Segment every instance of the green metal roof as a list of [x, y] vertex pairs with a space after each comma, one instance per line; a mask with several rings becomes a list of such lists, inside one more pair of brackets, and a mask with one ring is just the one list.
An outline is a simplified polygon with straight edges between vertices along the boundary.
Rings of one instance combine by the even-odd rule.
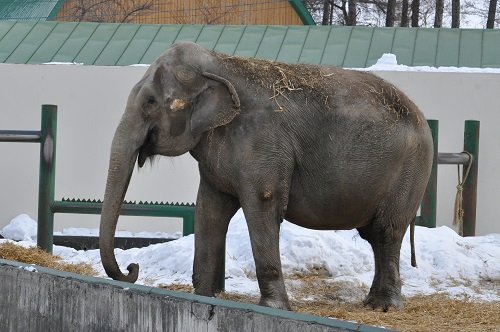
[[112, 65], [149, 64], [170, 45], [175, 41], [190, 40], [210, 49], [230, 54], [263, 58], [293, 63], [307, 63], [333, 65], [347, 67], [366, 67], [372, 65], [384, 53], [396, 54], [399, 64], [411, 65], [477, 67], [500, 67], [500, 29], [458, 29], [345, 27], [325, 26], [239, 26], [199, 25], [146, 25], [134, 24], [0, 21], [0, 63], [78, 62], [87, 65]]
[[0, 0], [0, 20], [49, 20], [54, 19], [57, 13], [66, 0]]

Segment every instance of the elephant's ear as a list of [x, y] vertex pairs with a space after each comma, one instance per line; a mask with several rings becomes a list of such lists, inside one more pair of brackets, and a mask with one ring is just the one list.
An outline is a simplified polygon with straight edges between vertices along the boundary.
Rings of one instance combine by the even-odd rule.
[[237, 93], [232, 83], [228, 80], [215, 74], [206, 72], [202, 72], [201, 74], [211, 80], [222, 83], [207, 89], [200, 94], [196, 104], [196, 108], [193, 112], [191, 119], [191, 132], [196, 136], [204, 132], [229, 123], [233, 120], [235, 116], [239, 114], [240, 106], [240, 101]]

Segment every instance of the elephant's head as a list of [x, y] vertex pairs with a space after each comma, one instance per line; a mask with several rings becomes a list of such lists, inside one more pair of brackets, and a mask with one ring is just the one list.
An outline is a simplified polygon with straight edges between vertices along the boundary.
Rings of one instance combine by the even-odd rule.
[[229, 80], [221, 76], [217, 56], [193, 43], [182, 42], [174, 44], [152, 64], [143, 77], [134, 87], [129, 96], [125, 112], [116, 130], [112, 143], [108, 175], [100, 224], [100, 237], [99, 241], [101, 257], [105, 271], [111, 278], [124, 281], [135, 282], [138, 276], [138, 264], [128, 265], [129, 274], [125, 275], [120, 271], [114, 255], [114, 235], [119, 214], [136, 160], [141, 168], [147, 158], [156, 155], [175, 156], [180, 155], [194, 148], [204, 133], [230, 122], [239, 112], [239, 99], [235, 89]]

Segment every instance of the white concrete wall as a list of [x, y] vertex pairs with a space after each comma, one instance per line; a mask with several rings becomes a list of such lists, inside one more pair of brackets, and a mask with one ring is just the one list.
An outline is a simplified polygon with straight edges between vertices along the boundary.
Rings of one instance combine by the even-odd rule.
[[[84, 198], [103, 198], [111, 140], [124, 108], [130, 90], [145, 72], [145, 67], [101, 67], [54, 65], [0, 65], [0, 129], [40, 129], [40, 104], [58, 104], [58, 124], [56, 178], [56, 200], [63, 197]], [[36, 220], [37, 212], [39, 145], [30, 143], [0, 143], [0, 228], [19, 213], [26, 213]], [[126, 200], [141, 200], [195, 202], [198, 183], [197, 166], [189, 155], [176, 158], [161, 158], [152, 168], [146, 164], [143, 169], [135, 171]], [[173, 231], [181, 229], [181, 219], [172, 219], [173, 223], [156, 218], [121, 217], [117, 229], [135, 231]], [[55, 229], [70, 227], [83, 227], [98, 228], [99, 216], [56, 214]]]
[[[57, 104], [59, 108], [56, 177], [56, 197], [102, 198], [104, 191], [109, 151], [112, 136], [123, 111], [129, 91], [145, 72], [145, 67], [105, 67], [50, 65], [12, 65], [2, 64], [0, 68], [0, 129], [23, 129], [38, 130], [40, 126], [40, 104]], [[499, 109], [500, 74], [393, 72], [381, 72], [377, 74], [394, 83], [409, 95], [421, 108], [427, 117], [440, 120], [440, 152], [458, 152], [462, 150], [464, 119], [476, 119], [481, 121], [479, 185], [477, 234], [500, 232], [500, 224], [496, 207], [500, 198], [500, 176], [496, 169], [500, 164], [499, 150], [500, 146]], [[21, 212], [37, 218], [38, 169], [38, 144], [18, 143], [0, 143], [0, 228]], [[199, 179], [196, 164], [189, 155], [175, 158], [161, 158], [152, 168], [148, 166], [134, 174], [126, 198], [132, 200], [144, 200], [194, 202]], [[438, 225], [451, 225], [457, 177], [456, 166], [439, 166], [438, 187]], [[171, 231], [180, 229], [180, 220], [167, 222], [158, 218], [121, 217], [118, 228], [133, 231]], [[57, 214], [55, 221], [55, 230], [70, 227], [98, 227], [99, 216], [71, 215]]]

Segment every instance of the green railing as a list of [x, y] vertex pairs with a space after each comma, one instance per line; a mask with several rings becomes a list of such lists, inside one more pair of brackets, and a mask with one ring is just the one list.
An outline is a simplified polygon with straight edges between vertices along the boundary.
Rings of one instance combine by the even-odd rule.
[[438, 138], [439, 124], [438, 120], [427, 120], [431, 129], [434, 146], [434, 157], [431, 175], [421, 205], [421, 213], [417, 220], [417, 225], [434, 228], [436, 225], [437, 199], [437, 183], [438, 165], [462, 165], [466, 168], [470, 165], [469, 173], [463, 184], [463, 236], [475, 236], [476, 220], [477, 186], [478, 171], [479, 147], [480, 121], [470, 120], [465, 121], [464, 138], [464, 145], [463, 152], [457, 153], [438, 153]]
[[48, 252], [52, 252], [53, 228], [53, 214], [51, 214], [51, 205], [54, 195], [55, 170], [57, 132], [57, 106], [53, 105], [42, 105], [41, 118], [41, 131], [0, 130], [0, 142], [15, 142], [40, 143], [39, 191], [38, 202], [38, 214], [37, 245]]
[[[53, 247], [53, 237], [54, 215], [56, 213], [101, 214], [102, 202], [86, 200], [66, 200], [58, 201], [54, 200], [55, 184], [55, 173], [57, 130], [57, 105], [42, 105], [41, 118], [41, 131], [0, 130], [0, 142], [17, 142], [40, 143], [40, 160], [39, 183], [38, 212], [37, 246], [51, 254]], [[122, 215], [164, 217], [177, 217], [183, 219], [183, 235], [194, 234], [194, 204], [152, 203], [140, 203], [124, 202], [121, 212]]]
[[[177, 217], [183, 219], [183, 236], [189, 235], [194, 233], [194, 204], [153, 202], [129, 202], [125, 201], [122, 205], [120, 214], [130, 216], [166, 217]], [[53, 201], [51, 207], [52, 213], [96, 214], [100, 216], [102, 208], [102, 202], [99, 200], [63, 199], [60, 201]]]

